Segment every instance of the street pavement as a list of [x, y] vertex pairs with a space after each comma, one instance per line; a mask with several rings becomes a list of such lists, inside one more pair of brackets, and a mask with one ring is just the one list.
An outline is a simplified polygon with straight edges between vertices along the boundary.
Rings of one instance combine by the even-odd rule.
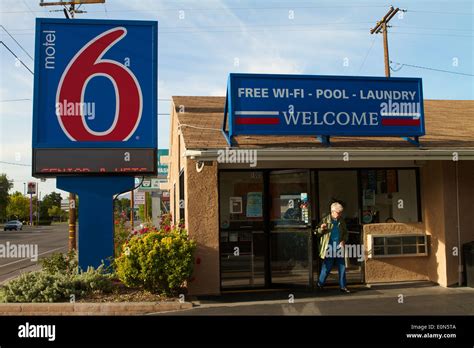
[[23, 226], [23, 231], [3, 231], [3, 226], [0, 231], [0, 244], [7, 245], [6, 242], [17, 245], [22, 244], [37, 245], [38, 259], [37, 263], [29, 258], [5, 257], [0, 256], [0, 284], [11, 278], [18, 276], [22, 272], [34, 270], [40, 268], [38, 261], [43, 258], [55, 252], [67, 252], [68, 246], [68, 223], [62, 223], [60, 224], [54, 224], [50, 226], [41, 226], [37, 227]]
[[193, 301], [195, 308], [177, 312], [159, 313], [159, 315], [316, 315], [474, 315], [474, 288], [461, 287], [453, 288], [444, 288], [430, 282], [416, 282], [414, 283], [382, 284], [377, 286], [373, 285], [369, 288], [365, 285], [353, 286], [351, 294], [340, 293], [337, 287], [327, 288], [322, 291], [301, 291], [282, 290], [270, 292], [248, 292], [223, 294], [219, 297], [198, 297]]

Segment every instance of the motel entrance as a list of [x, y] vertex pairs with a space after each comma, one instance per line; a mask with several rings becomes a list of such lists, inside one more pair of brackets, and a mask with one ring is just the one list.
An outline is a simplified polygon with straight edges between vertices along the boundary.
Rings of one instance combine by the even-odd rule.
[[[361, 233], [363, 223], [377, 222], [394, 216], [391, 212], [391, 202], [385, 207], [378, 208], [378, 217], [368, 208], [370, 203], [375, 206], [375, 196], [371, 197], [366, 191], [368, 186], [379, 185], [380, 194], [377, 199], [387, 196], [387, 183], [368, 182], [367, 178], [377, 180], [376, 175], [387, 177], [399, 172], [409, 172], [409, 181], [413, 183], [411, 189], [407, 186], [406, 190], [412, 190], [416, 185], [417, 170], [413, 169], [404, 170], [348, 169], [296, 169], [292, 170], [221, 170], [219, 174], [220, 226], [220, 276], [222, 289], [249, 288], [313, 287], [320, 271], [321, 263], [319, 256], [319, 237], [312, 233], [322, 217], [329, 213], [330, 204], [335, 201], [339, 201], [345, 206], [344, 217], [349, 233], [348, 245], [361, 245]], [[348, 284], [363, 283], [363, 258], [352, 257], [346, 259]], [[335, 267], [328, 279], [328, 284], [337, 284], [337, 271]], [[376, 189], [369, 192], [376, 194]], [[382, 209], [388, 210], [381, 213]]]

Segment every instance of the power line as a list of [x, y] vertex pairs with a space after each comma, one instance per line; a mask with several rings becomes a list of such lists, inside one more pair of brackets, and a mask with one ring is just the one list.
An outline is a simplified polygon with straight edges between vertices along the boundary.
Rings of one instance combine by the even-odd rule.
[[0, 102], [12, 102], [25, 101], [29, 101], [32, 99], [30, 98], [25, 98], [21, 99], [14, 99], [4, 100], [0, 100]]
[[33, 57], [29, 54], [27, 50], [17, 41], [3, 25], [0, 25], [0, 26], [14, 41], [28, 56], [30, 59], [34, 61]]
[[25, 0], [22, 1], [25, 6], [28, 10], [28, 12], [29, 12], [34, 16], [32, 17], [36, 17], [35, 13], [33, 11], [26, 2]]
[[434, 14], [452, 15], [474, 15], [474, 13], [470, 13], [454, 12], [450, 12], [432, 11], [414, 10], [406, 10], [409, 12], [421, 13]]
[[473, 35], [458, 35], [452, 34], [434, 33], [423, 33], [409, 32], [391, 31], [391, 34], [401, 34], [423, 36], [438, 36], [457, 37], [473, 37]]
[[[228, 7], [191, 8], [175, 8], [151, 9], [145, 8], [141, 10], [108, 10], [107, 13], [119, 13], [142, 12], [163, 12], [190, 11], [188, 12], [197, 11], [230, 11], [251, 10], [253, 11], [257, 10], [286, 10], [286, 11], [294, 9], [318, 9], [347, 8], [346, 4], [339, 6], [291, 6], [291, 9], [289, 6], [271, 7]], [[374, 8], [387, 7], [384, 5], [369, 5], [351, 4], [351, 6], [361, 8]], [[22, 11], [4, 11], [0, 12], [1, 13], [25, 13], [29, 11], [20, 10]], [[105, 11], [88, 11], [88, 13], [102, 13]], [[34, 12], [43, 13], [43, 11], [31, 11]]]
[[367, 58], [373, 47], [376, 39], [376, 37], [375, 35], [372, 41], [371, 45], [365, 56], [363, 61], [358, 71], [358, 73], [360, 73], [365, 63]]
[[[289, 32], [323, 32], [334, 31], [347, 32], [362, 31], [366, 31], [366, 28], [352, 28], [354, 29], [336, 28], [317, 29], [313, 28], [303, 29], [279, 28], [271, 28], [272, 32], [282, 32], [280, 31]], [[204, 32], [213, 33], [243, 33], [243, 30], [190, 30], [188, 31], [163, 31], [158, 35], [173, 34], [195, 34]], [[268, 30], [264, 28], [262, 29], [257, 28], [255, 29], [244, 30], [250, 32], [265, 32]]]
[[399, 28], [411, 28], [427, 30], [438, 30], [457, 31], [474, 31], [474, 30], [470, 29], [463, 29], [449, 28], [431, 27], [418, 26], [406, 25], [401, 26], [397, 25], [393, 25], [390, 27]]
[[17, 60], [33, 75], [34, 75], [33, 71], [13, 52], [3, 41], [0, 41], [0, 42]]
[[[336, 22], [312, 23], [290, 24], [245, 24], [245, 27], [315, 27], [331, 25], [336, 25], [359, 24], [367, 24], [373, 22], [367, 21], [357, 21], [343, 22], [340, 21]], [[160, 26], [160, 30], [167, 29], [190, 29], [190, 30], [206, 28], [208, 29], [233, 28], [242, 28], [242, 25], [219, 25], [195, 26], [181, 26]], [[34, 32], [34, 29], [28, 28], [16, 28], [14, 29], [10, 28], [10, 32], [21, 31], [29, 31]]]
[[23, 166], [30, 167], [32, 166], [28, 164], [18, 163], [4, 161], [0, 161], [1, 164], [5, 164], [12, 165]]
[[439, 69], [421, 66], [408, 64], [395, 62], [394, 61], [390, 61], [390, 63], [393, 63], [399, 66], [398, 70], [391, 67], [391, 70], [396, 72], [397, 71], [401, 70], [404, 66], [412, 67], [422, 69], [434, 71], [447, 73], [460, 75], [469, 76], [474, 76], [474, 74], [472, 74], [457, 72]]
[[108, 12], [105, 1], [103, 4], [104, 10], [105, 13], [107, 18], [109, 18]]

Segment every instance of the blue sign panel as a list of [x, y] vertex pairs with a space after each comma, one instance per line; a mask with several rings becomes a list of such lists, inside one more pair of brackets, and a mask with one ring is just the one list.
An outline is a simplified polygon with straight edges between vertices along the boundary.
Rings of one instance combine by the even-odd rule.
[[230, 116], [228, 125], [229, 137], [241, 134], [256, 135], [302, 135], [335, 136], [410, 136], [417, 137], [425, 134], [423, 112], [422, 82], [420, 78], [349, 77], [345, 76], [272, 75], [252, 74], [230, 74], [228, 84], [227, 111]]
[[[36, 22], [36, 41], [33, 130], [34, 174], [38, 175], [56, 173], [68, 174], [72, 164], [62, 165], [60, 161], [51, 166], [50, 160], [47, 167], [42, 165], [43, 149], [97, 149], [119, 150], [150, 149], [152, 159], [156, 158], [157, 136], [157, 21], [79, 20], [39, 18]], [[114, 168], [107, 167], [107, 158], [101, 159], [103, 166], [93, 163], [89, 166], [82, 164], [80, 173], [107, 173], [116, 169], [119, 157], [124, 159], [124, 166], [128, 168], [127, 174], [134, 172], [150, 172], [149, 168], [144, 170], [143, 165], [133, 164], [134, 156], [128, 157], [122, 151], [109, 155], [115, 157]], [[67, 157], [67, 152], [62, 151], [58, 158]], [[140, 153], [142, 160], [151, 156]], [[156, 164], [151, 171], [156, 173]], [[76, 151], [75, 156], [82, 157]], [[86, 159], [91, 156], [83, 154]]]

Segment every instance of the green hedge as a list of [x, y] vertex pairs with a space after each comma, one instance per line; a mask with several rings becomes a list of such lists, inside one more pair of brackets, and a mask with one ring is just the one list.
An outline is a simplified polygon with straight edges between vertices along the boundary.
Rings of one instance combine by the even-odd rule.
[[77, 255], [73, 252], [65, 255], [60, 253], [56, 253], [40, 262], [44, 268], [40, 271], [23, 273], [19, 277], [9, 281], [0, 290], [0, 302], [49, 302], [70, 301], [72, 294], [76, 298], [88, 295], [94, 292], [102, 292], [107, 293], [112, 291], [113, 286], [112, 279], [112, 275], [105, 273], [103, 265], [96, 269], [90, 268], [84, 272], [78, 272], [77, 267]]
[[133, 237], [123, 246], [121, 255], [115, 259], [116, 272], [120, 280], [127, 286], [140, 287], [152, 292], [173, 295], [184, 286], [186, 281], [191, 277], [193, 270], [194, 258], [193, 254], [196, 247], [196, 243], [188, 238], [186, 231], [180, 228], [174, 228], [169, 231], [148, 230], [144, 233], [139, 233]]

